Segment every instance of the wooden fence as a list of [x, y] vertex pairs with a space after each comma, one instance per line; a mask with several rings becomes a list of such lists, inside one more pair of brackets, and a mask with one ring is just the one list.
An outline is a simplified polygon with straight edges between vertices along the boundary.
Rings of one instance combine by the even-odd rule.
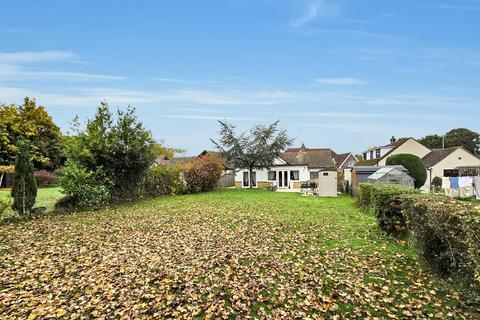
[[234, 187], [235, 185], [235, 173], [227, 173], [223, 175], [218, 182], [218, 186], [219, 188], [223, 188]]

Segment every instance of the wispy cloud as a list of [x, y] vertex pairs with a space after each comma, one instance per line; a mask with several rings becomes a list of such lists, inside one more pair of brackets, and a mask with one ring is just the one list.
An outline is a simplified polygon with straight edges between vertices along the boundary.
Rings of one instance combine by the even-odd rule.
[[383, 47], [378, 47], [360, 48], [355, 50], [357, 54], [357, 58], [361, 60], [374, 61], [393, 61], [398, 60], [403, 63], [408, 62], [419, 63], [424, 66], [444, 67], [449, 66], [478, 67], [480, 66], [480, 51], [475, 49], [465, 48], [433, 47], [411, 46], [407, 47], [399, 46], [385, 46]]
[[355, 37], [359, 37], [370, 38], [385, 41], [403, 41], [411, 39], [407, 36], [403, 35], [397, 35], [374, 32], [364, 30], [352, 29], [329, 29], [311, 28], [307, 29], [303, 28], [296, 31], [304, 34], [313, 35], [323, 35], [332, 36], [339, 37], [337, 36]]
[[301, 112], [297, 113], [290, 113], [284, 114], [290, 117], [305, 117], [309, 118], [313, 117], [326, 118], [338, 118], [342, 119], [351, 118], [355, 119], [359, 118], [376, 119], [415, 119], [438, 120], [446, 120], [451, 119], [454, 117], [440, 114], [423, 114], [401, 113], [383, 113], [361, 112]]
[[19, 64], [30, 63], [34, 63], [56, 61], [71, 61], [77, 58], [75, 54], [69, 51], [36, 51], [32, 52], [28, 51], [20, 51], [16, 52], [0, 52], [0, 63]]
[[[53, 107], [95, 107], [99, 101], [105, 100], [114, 105], [124, 106], [129, 105], [157, 108], [172, 108], [176, 107], [193, 109], [198, 106], [207, 109], [218, 109], [219, 115], [225, 110], [242, 110], [251, 114], [282, 114], [283, 112], [308, 114], [307, 109], [322, 111], [320, 107], [340, 109], [362, 108], [362, 113], [382, 114], [399, 110], [405, 113], [420, 114], [419, 110], [425, 110], [425, 114], [430, 111], [442, 109], [463, 112], [476, 111], [480, 106], [480, 97], [472, 95], [456, 94], [380, 94], [373, 92], [325, 91], [284, 91], [274, 90], [268, 91], [246, 90], [167, 90], [157, 91], [129, 90], [117, 88], [69, 88], [64, 91], [57, 90], [53, 91], [44, 90], [38, 91], [27, 88], [15, 87], [0, 87], [1, 102], [8, 103], [18, 103], [25, 95], [36, 97], [40, 103]], [[336, 116], [353, 117], [356, 113], [344, 114], [329, 113], [330, 117]], [[198, 110], [190, 112], [198, 114]], [[210, 114], [205, 116], [214, 116]]]
[[428, 4], [429, 7], [441, 9], [453, 10], [472, 11], [480, 11], [480, 6], [465, 5], [461, 5], [441, 4]]
[[[62, 63], [77, 63], [82, 62], [73, 52], [67, 51], [36, 51], [32, 52], [26, 51], [21, 51], [17, 52], [0, 52], [0, 80], [36, 80], [57, 79], [71, 81], [97, 81], [120, 80], [125, 80], [126, 78], [122, 76], [86, 73], [82, 72], [77, 72], [50, 70], [32, 70], [27, 67], [32, 64], [53, 63], [56, 65]], [[59, 67], [55, 65], [55, 70]]]
[[329, 85], [342, 86], [363, 85], [367, 85], [367, 82], [363, 80], [350, 77], [343, 77], [341, 78], [320, 78], [313, 80], [317, 83], [325, 84]]
[[198, 83], [198, 81], [188, 80], [174, 78], [162, 77], [158, 77], [153, 79], [155, 81], [171, 83], [187, 84], [191, 84]]
[[6, 32], [9, 33], [23, 33], [31, 31], [30, 29], [20, 28], [7, 28], [5, 29], [1, 29], [0, 31]]
[[224, 116], [220, 116], [222, 115], [216, 116], [194, 115], [167, 115], [163, 117], [177, 119], [204, 120], [218, 120], [239, 121], [258, 121], [263, 120], [256, 117], [246, 117]]
[[295, 28], [299, 28], [316, 19], [323, 16], [332, 15], [336, 14], [338, 12], [339, 8], [338, 4], [330, 1], [324, 0], [316, 0], [309, 2], [305, 12], [300, 18], [292, 20], [290, 23], [291, 26]]

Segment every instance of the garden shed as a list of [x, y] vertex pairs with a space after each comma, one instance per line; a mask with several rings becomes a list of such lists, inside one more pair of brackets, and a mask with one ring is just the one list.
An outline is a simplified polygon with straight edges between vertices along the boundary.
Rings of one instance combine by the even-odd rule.
[[410, 188], [414, 188], [415, 179], [409, 175], [406, 171], [400, 169], [400, 168], [392, 166], [387, 166], [381, 168], [372, 174], [368, 178], [368, 182], [375, 184], [397, 184], [406, 187]]

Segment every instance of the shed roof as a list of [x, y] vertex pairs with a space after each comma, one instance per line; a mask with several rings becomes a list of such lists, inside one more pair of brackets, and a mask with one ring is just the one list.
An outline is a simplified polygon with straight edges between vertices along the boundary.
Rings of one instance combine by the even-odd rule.
[[382, 166], [384, 167], [378, 166], [356, 166], [352, 169], [357, 173], [368, 174], [372, 174], [378, 171], [383, 168], [391, 168], [396, 169], [403, 172], [408, 172], [408, 170], [404, 167], [400, 165], [395, 165], [397, 166]]

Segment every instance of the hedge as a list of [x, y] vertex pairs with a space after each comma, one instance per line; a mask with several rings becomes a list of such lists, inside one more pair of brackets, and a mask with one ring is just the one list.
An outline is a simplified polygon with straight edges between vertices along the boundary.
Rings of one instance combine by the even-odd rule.
[[58, 184], [59, 178], [56, 173], [45, 171], [47, 170], [40, 170], [35, 172], [35, 177], [37, 184], [37, 186], [42, 187], [50, 186], [54, 186]]
[[406, 218], [408, 228], [411, 232], [414, 246], [429, 267], [443, 276], [452, 276], [456, 278], [463, 278], [464, 282], [470, 285], [476, 290], [480, 290], [480, 206], [456, 200], [444, 196], [422, 195], [424, 196], [406, 197], [403, 203], [403, 212]]
[[408, 230], [405, 219], [402, 212], [402, 201], [404, 195], [419, 194], [417, 190], [410, 189], [397, 185], [385, 185], [369, 184], [359, 184], [359, 195], [357, 199], [358, 205], [365, 210], [372, 210], [375, 215], [380, 228], [388, 234], [397, 236], [406, 234]]
[[357, 205], [363, 209], [374, 213], [381, 229], [392, 235], [410, 234], [413, 245], [428, 267], [442, 276], [447, 276], [458, 279], [469, 290], [480, 291], [480, 206], [439, 195], [422, 195], [416, 190], [406, 189], [399, 186], [385, 185], [360, 184], [357, 199]]
[[141, 194], [143, 198], [164, 195], [182, 194], [186, 192], [186, 183], [182, 175], [181, 169], [177, 166], [171, 166], [159, 165], [149, 169], [143, 180]]

